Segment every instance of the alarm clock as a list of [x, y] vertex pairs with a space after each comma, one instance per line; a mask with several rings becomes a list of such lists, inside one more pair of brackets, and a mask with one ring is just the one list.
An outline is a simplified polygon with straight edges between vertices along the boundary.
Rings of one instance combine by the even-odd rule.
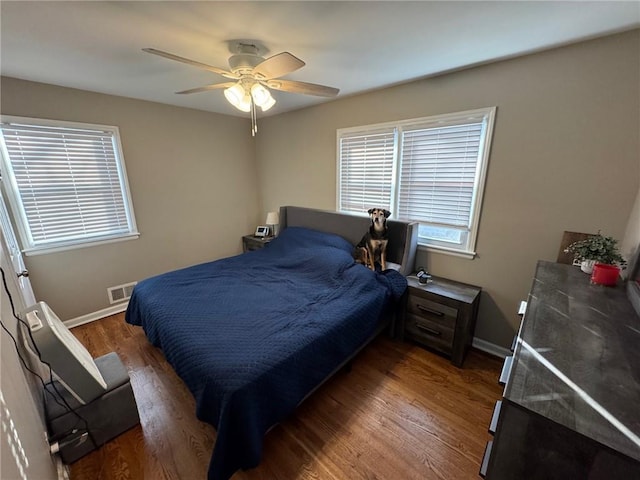
[[269, 236], [269, 232], [270, 230], [269, 226], [257, 226], [254, 236], [263, 238]]

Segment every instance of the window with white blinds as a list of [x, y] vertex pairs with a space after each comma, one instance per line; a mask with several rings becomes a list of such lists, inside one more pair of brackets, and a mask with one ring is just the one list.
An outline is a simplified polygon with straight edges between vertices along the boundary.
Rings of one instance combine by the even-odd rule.
[[392, 184], [395, 154], [395, 132], [393, 128], [385, 131], [363, 133], [345, 134], [339, 141], [340, 176], [339, 195], [340, 201], [339, 210], [358, 213], [368, 210], [372, 204], [388, 209], [391, 202]]
[[[485, 179], [495, 111], [494, 107], [477, 110], [384, 124], [338, 130], [339, 158], [338, 211], [362, 213], [373, 207], [388, 208], [395, 218], [419, 222], [419, 242], [430, 247], [473, 256]], [[384, 149], [374, 142], [382, 131], [386, 133]]]
[[25, 253], [43, 252], [138, 236], [127, 183], [117, 127], [92, 125], [3, 116], [1, 125], [4, 189], [10, 201]]

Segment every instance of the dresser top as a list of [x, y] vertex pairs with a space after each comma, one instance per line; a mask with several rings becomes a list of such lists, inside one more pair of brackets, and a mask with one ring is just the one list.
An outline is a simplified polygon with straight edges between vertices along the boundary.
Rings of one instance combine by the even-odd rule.
[[539, 261], [518, 339], [511, 373], [504, 395], [507, 399], [633, 458], [640, 461], [640, 318], [635, 312], [627, 298], [624, 286], [606, 287], [590, 284], [590, 277], [575, 266]]

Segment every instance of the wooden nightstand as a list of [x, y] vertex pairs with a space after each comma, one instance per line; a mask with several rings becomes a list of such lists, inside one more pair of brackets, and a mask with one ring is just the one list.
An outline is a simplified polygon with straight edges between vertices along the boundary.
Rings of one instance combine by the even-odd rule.
[[400, 340], [410, 339], [426, 347], [434, 349], [449, 356], [454, 365], [461, 367], [466, 353], [472, 342], [477, 316], [481, 287], [465, 284], [434, 276], [431, 283], [421, 285], [415, 275], [407, 277], [408, 285], [408, 291], [406, 304], [400, 324]]
[[242, 237], [243, 248], [243, 252], [246, 252], [261, 249], [275, 237], [257, 237], [253, 235], [246, 235]]

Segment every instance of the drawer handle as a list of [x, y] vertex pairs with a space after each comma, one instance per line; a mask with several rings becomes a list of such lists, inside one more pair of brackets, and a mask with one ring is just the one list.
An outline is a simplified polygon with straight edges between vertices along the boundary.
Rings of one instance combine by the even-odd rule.
[[490, 424], [488, 430], [490, 434], [495, 435], [502, 405], [502, 400], [498, 400], [495, 405]]
[[512, 356], [506, 356], [505, 359], [501, 373], [499, 378], [498, 383], [505, 386], [508, 381], [510, 374], [514, 357]]
[[486, 478], [489, 462], [491, 455], [493, 445], [493, 441], [489, 441], [486, 446], [482, 461], [481, 466], [479, 473], [479, 477]]
[[430, 328], [420, 324], [416, 322], [415, 325], [417, 328], [429, 334], [434, 336], [438, 336], [442, 335], [442, 332]]
[[423, 312], [432, 314], [440, 317], [444, 316], [444, 313], [431, 309], [420, 304], [417, 304], [417, 308], [421, 311]]

